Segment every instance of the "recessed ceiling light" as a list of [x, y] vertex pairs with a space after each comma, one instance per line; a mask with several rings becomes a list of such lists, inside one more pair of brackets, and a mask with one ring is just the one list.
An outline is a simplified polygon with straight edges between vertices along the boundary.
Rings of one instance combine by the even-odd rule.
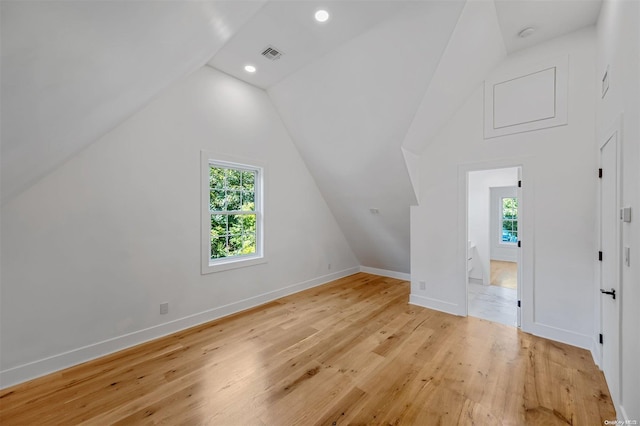
[[316, 12], [314, 16], [317, 22], [325, 22], [329, 19], [330, 15], [329, 15], [328, 11], [322, 9], [317, 11]]
[[252, 65], [246, 65], [244, 68], [246, 72], [251, 73], [255, 73], [256, 71], [256, 67]]
[[536, 30], [536, 28], [532, 27], [526, 27], [519, 32], [518, 35], [520, 38], [524, 38], [528, 37], [533, 34]]

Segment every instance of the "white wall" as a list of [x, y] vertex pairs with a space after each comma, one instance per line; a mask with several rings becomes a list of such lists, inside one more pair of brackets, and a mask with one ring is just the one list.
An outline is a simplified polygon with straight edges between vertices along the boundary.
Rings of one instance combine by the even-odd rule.
[[[299, 155], [266, 93], [206, 66], [166, 90], [149, 105], [23, 193], [15, 197], [2, 208], [1, 386], [5, 386], [125, 347], [357, 271], [358, 264], [336, 222]], [[265, 249], [270, 263], [206, 275], [200, 275], [200, 153], [202, 149], [266, 162], [268, 176]], [[169, 315], [159, 316], [159, 303], [169, 302]]]
[[[478, 88], [431, 144], [422, 154], [420, 205], [411, 210], [411, 273], [412, 283], [411, 302], [461, 315], [466, 313], [465, 253], [466, 241], [464, 214], [466, 197], [464, 191], [466, 171], [511, 166], [522, 166], [523, 190], [522, 215], [525, 226], [522, 230], [523, 252], [523, 330], [590, 349], [594, 330], [594, 294], [592, 290], [596, 244], [594, 232], [596, 197], [594, 192], [596, 163], [594, 130], [595, 100], [593, 80], [595, 56], [595, 30], [589, 28], [511, 55], [499, 67], [523, 68], [551, 58], [569, 54], [569, 125], [483, 140], [483, 87]], [[426, 291], [419, 290], [418, 281], [426, 281]]]
[[[439, 62], [436, 70], [423, 97], [403, 140], [403, 149], [417, 153], [421, 153], [465, 101], [476, 86], [483, 82], [484, 76], [507, 57], [494, 1], [468, 0], [465, 4], [457, 23]], [[465, 66], [460, 66], [461, 61]]]
[[622, 205], [632, 207], [632, 222], [623, 224], [622, 233], [622, 245], [631, 247], [631, 259], [630, 266], [622, 266], [621, 297], [621, 399], [615, 403], [619, 419], [640, 420], [640, 332], [638, 332], [638, 308], [640, 304], [640, 126], [640, 4], [636, 1], [606, 0], [603, 4], [598, 23], [597, 52], [597, 66], [594, 80], [598, 88], [599, 96], [602, 75], [609, 66], [609, 90], [604, 98], [598, 96], [597, 107], [597, 133], [600, 141], [623, 113], [621, 134], [622, 152]]
[[[401, 148], [401, 144], [444, 51], [464, 4], [461, 0], [441, 2], [408, 2], [402, 10], [365, 32], [289, 76], [267, 90], [361, 265], [405, 274], [409, 272], [410, 244], [409, 206], [416, 202], [410, 174]], [[370, 208], [378, 208], [379, 214], [371, 215]]]
[[477, 259], [474, 263], [474, 270], [470, 271], [470, 277], [482, 280], [484, 285], [490, 284], [490, 202], [490, 187], [517, 186], [517, 168], [505, 168], [470, 172], [468, 178], [468, 230], [469, 240], [476, 244]]

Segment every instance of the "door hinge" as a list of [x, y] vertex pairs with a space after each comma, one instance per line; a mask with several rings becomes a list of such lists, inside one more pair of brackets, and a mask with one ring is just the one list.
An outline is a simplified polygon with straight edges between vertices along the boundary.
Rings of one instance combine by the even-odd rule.
[[604, 169], [600, 168], [598, 170], [598, 177], [601, 178], [603, 177], [603, 170]]
[[521, 242], [522, 241], [518, 240], [517, 245], [517, 247], [521, 247]]
[[519, 188], [522, 187], [522, 182], [520, 179], [518, 182], [518, 186]]
[[598, 253], [598, 260], [601, 261], [603, 260], [603, 253], [604, 252], [600, 251]]
[[603, 335], [601, 332], [599, 335], [599, 343], [602, 344], [603, 344]]
[[517, 307], [520, 308], [521, 306], [521, 302], [519, 299], [517, 302]]

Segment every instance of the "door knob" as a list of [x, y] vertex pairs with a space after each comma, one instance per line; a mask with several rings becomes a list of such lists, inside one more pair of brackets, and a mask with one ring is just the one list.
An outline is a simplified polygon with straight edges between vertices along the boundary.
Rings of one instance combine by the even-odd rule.
[[613, 288], [609, 291], [602, 289], [600, 289], [600, 291], [602, 294], [606, 294], [611, 295], [614, 300], [616, 299], [616, 292], [614, 288]]

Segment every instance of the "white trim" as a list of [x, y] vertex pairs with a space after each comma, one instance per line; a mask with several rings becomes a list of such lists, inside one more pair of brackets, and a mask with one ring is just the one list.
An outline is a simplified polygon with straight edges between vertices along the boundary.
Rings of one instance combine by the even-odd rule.
[[[535, 64], [531, 63], [525, 65], [517, 64], [505, 69], [501, 68], [484, 81], [484, 140], [507, 135], [566, 125], [568, 121], [568, 73], [569, 55], [563, 55], [558, 57], [542, 61]], [[540, 117], [534, 120], [497, 127], [494, 123], [494, 91], [496, 86], [508, 82], [531, 76], [550, 69], [554, 69], [554, 115], [547, 117]]]
[[458, 316], [465, 316], [463, 312], [461, 314], [459, 305], [445, 301], [414, 294], [410, 294], [409, 304], [439, 311]]
[[206, 274], [246, 267], [255, 265], [268, 263], [268, 259], [264, 256], [253, 255], [251, 256], [241, 256], [229, 257], [227, 261], [221, 261], [213, 263], [210, 261], [208, 265], [204, 264], [202, 274]]
[[[631, 420], [626, 412], [625, 408], [621, 405], [620, 405], [615, 406], [615, 407], [618, 414], [618, 420], [621, 420], [627, 422], [626, 424], [633, 424], [629, 422], [631, 421]], [[636, 420], [638, 419], [633, 419]]]
[[360, 272], [383, 276], [391, 278], [402, 279], [400, 280], [410, 281], [411, 277], [410, 274], [406, 273], [375, 268], [363, 266], [360, 266]]
[[593, 360], [596, 365], [602, 371], [602, 367], [601, 363], [602, 363], [600, 351], [600, 345], [598, 340], [594, 336], [590, 350]]
[[589, 350], [591, 350], [593, 346], [593, 336], [577, 333], [571, 331], [535, 322], [529, 325], [527, 332], [537, 336]]
[[155, 339], [215, 320], [225, 316], [258, 306], [294, 293], [318, 286], [360, 272], [359, 266], [318, 277], [286, 287], [191, 315], [179, 319], [113, 338], [12, 368], [0, 372], [0, 390], [44, 375], [70, 367]]

